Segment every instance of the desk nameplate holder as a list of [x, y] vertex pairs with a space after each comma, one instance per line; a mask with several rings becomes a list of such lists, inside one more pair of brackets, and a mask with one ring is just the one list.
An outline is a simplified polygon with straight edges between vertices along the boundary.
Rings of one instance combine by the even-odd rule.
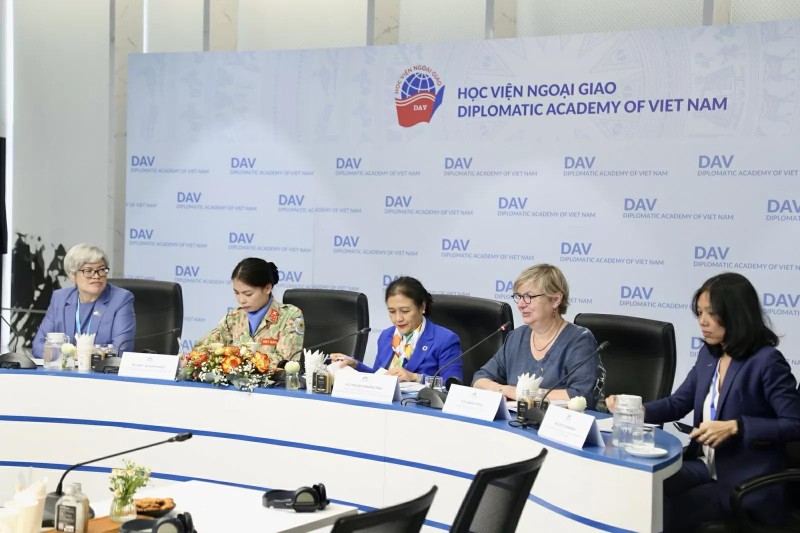
[[503, 393], [453, 384], [450, 388], [442, 412], [444, 413], [453, 414], [486, 421], [501, 420], [508, 420], [510, 417]]
[[600, 433], [595, 417], [587, 414], [556, 406], [549, 407], [538, 431], [538, 435], [576, 449], [581, 449], [586, 445], [592, 445], [605, 448], [605, 444]]
[[401, 395], [397, 377], [393, 376], [358, 372], [337, 372], [334, 381], [332, 392], [333, 397], [364, 401], [385, 404], [390, 404], [401, 399]]
[[176, 375], [179, 360], [179, 356], [171, 355], [153, 354], [130, 352], [125, 352], [120, 365], [118, 375], [124, 377], [133, 377], [166, 380], [173, 381]]

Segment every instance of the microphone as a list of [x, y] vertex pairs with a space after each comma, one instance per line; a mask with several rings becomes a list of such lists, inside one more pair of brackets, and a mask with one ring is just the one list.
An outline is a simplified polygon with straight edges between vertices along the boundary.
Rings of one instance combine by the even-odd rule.
[[178, 442], [182, 442], [192, 438], [192, 432], [184, 432], [176, 435], [168, 439], [147, 445], [138, 447], [76, 464], [68, 468], [61, 477], [55, 491], [47, 494], [45, 503], [44, 518], [42, 524], [43, 527], [52, 527], [55, 516], [55, 507], [58, 500], [63, 494], [63, 483], [65, 478], [68, 473], [79, 467], [104, 460], [167, 443]]
[[[103, 358], [105, 359], [99, 361], [92, 367], [95, 372], [106, 374], [117, 374], [119, 370], [122, 361], [122, 357], [119, 355]], [[134, 343], [139, 340], [166, 335], [178, 332], [182, 328], [177, 327], [165, 331], [138, 336], [133, 338], [132, 341]], [[156, 352], [151, 349], [144, 349], [141, 353], [155, 354]]]
[[[136, 341], [173, 334], [181, 331], [183, 329], [180, 327], [176, 327], [169, 330], [133, 337], [132, 341], [135, 345]], [[141, 353], [156, 353], [153, 349], [146, 349]]]
[[[526, 410], [524, 414], [524, 423], [535, 428], [539, 427], [546, 413], [547, 405], [545, 401], [552, 390], [557, 389], [559, 386], [564, 385], [571, 376], [586, 363], [594, 358], [594, 356], [602, 352], [610, 345], [610, 341], [604, 341], [586, 358], [577, 365], [553, 386], [546, 393], [537, 407]], [[519, 414], [519, 406], [518, 413]]]
[[442, 409], [447, 396], [447, 392], [438, 391], [432, 388], [432, 384], [437, 376], [441, 375], [442, 371], [456, 361], [461, 359], [466, 355], [497, 334], [506, 330], [513, 325], [513, 321], [507, 321], [495, 330], [465, 351], [453, 358], [437, 370], [431, 381], [431, 385], [424, 388], [419, 391], [417, 397], [417, 403], [437, 409]]
[[291, 360], [296, 355], [303, 352], [303, 350], [308, 350], [310, 351], [336, 342], [353, 336], [366, 334], [371, 331], [371, 327], [366, 327], [357, 331], [332, 339], [321, 342], [306, 348], [301, 348], [290, 354], [288, 359]]
[[[5, 369], [34, 369], [38, 367], [32, 358], [26, 354], [9, 351], [0, 355], [0, 368]], [[17, 339], [22, 339], [22, 337], [18, 330], [0, 313], [0, 319], [6, 324]]]

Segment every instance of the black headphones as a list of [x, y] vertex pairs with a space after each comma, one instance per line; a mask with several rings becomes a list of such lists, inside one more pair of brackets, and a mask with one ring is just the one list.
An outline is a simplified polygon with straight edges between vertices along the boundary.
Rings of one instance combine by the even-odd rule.
[[293, 491], [287, 490], [270, 490], [264, 493], [262, 501], [264, 507], [293, 509], [297, 512], [313, 512], [316, 510], [323, 510], [330, 503], [327, 497], [325, 486], [321, 483], [313, 485], [313, 487], [301, 487]]
[[174, 516], [165, 516], [155, 520], [136, 519], [123, 523], [120, 529], [121, 533], [147, 532], [158, 533], [196, 533], [190, 513], [185, 512]]

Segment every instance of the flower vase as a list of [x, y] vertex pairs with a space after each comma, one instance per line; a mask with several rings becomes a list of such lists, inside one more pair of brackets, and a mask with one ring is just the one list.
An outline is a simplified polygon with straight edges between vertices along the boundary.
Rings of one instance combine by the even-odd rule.
[[120, 523], [129, 521], [135, 519], [137, 516], [137, 512], [135, 504], [132, 498], [126, 499], [115, 497], [112, 501], [109, 517], [112, 521]]

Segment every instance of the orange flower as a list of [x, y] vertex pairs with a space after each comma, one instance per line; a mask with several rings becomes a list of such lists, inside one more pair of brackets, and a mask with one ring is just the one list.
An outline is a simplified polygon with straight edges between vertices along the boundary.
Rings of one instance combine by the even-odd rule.
[[268, 372], [270, 365], [270, 360], [268, 356], [260, 352], [253, 353], [253, 363], [256, 368], [260, 373], [264, 373]]
[[240, 355], [240, 351], [239, 347], [235, 346], [227, 346], [223, 348], [223, 354], [226, 356], [238, 356]]
[[190, 363], [195, 366], [199, 366], [208, 359], [208, 355], [206, 354], [195, 351], [192, 351], [189, 355]]
[[237, 368], [241, 365], [242, 361], [241, 357], [237, 355], [228, 355], [222, 362], [222, 370], [226, 373], [231, 373], [235, 372]]

